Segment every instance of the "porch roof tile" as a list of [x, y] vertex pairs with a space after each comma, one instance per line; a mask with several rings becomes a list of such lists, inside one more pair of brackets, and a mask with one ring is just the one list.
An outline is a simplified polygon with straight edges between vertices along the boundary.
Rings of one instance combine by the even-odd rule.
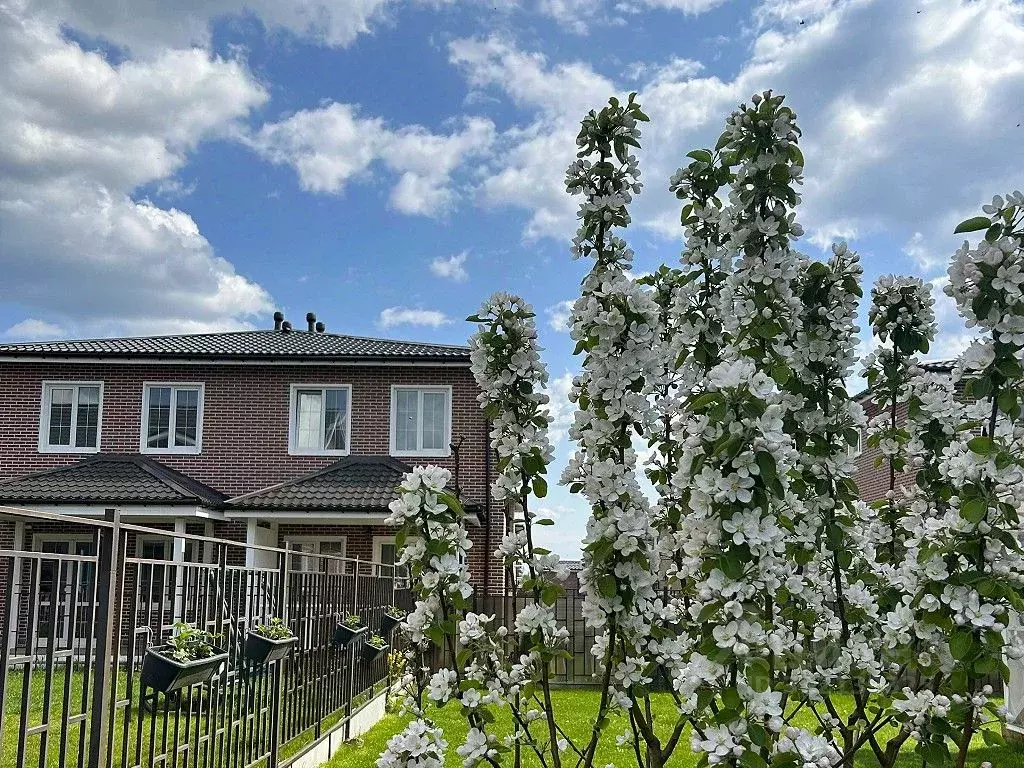
[[98, 454], [68, 465], [32, 474], [0, 483], [0, 503], [114, 505], [149, 504], [171, 505], [186, 504], [218, 508], [224, 501], [224, 495], [208, 486], [149, 457], [136, 454]]
[[397, 498], [397, 487], [410, 467], [399, 460], [386, 456], [348, 456], [324, 468], [294, 479], [230, 499], [226, 503], [228, 508], [261, 510], [384, 511], [390, 502]]

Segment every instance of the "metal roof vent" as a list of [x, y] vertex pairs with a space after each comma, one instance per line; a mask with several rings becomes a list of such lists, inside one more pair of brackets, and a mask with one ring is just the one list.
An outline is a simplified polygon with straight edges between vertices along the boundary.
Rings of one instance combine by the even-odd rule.
[[326, 328], [324, 322], [318, 321], [315, 326], [316, 333], [324, 333]]
[[285, 320], [282, 324], [281, 331], [283, 333], [290, 333], [292, 330], [292, 325], [290, 321]]
[[315, 312], [309, 312], [306, 314], [307, 328], [308, 332], [312, 333], [315, 332], [316, 316]]
[[284, 321], [284, 313], [280, 311], [276, 311], [273, 316], [274, 324], [274, 330], [279, 332], [282, 328], [282, 324]]

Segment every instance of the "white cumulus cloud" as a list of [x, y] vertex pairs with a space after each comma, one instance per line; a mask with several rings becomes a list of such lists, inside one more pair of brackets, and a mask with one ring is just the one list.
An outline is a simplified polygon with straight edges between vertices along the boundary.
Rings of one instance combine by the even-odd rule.
[[401, 325], [407, 325], [426, 326], [436, 328], [451, 323], [451, 319], [441, 311], [409, 308], [405, 307], [388, 307], [381, 311], [377, 322], [382, 328], [387, 329]]
[[[680, 234], [677, 203], [662, 190], [671, 174], [692, 148], [714, 144], [730, 111], [752, 94], [770, 87], [787, 94], [804, 131], [803, 149], [807, 162], [804, 202], [799, 215], [815, 245], [837, 236], [852, 238], [885, 231], [905, 242], [922, 233], [911, 249], [947, 255], [955, 244], [949, 235], [956, 223], [996, 193], [1019, 187], [1019, 164], [1009, 161], [1020, 141], [1020, 104], [1024, 102], [1024, 5], [1010, 0], [932, 0], [926, 3], [895, 4], [886, 0], [775, 0], [760, 7], [750, 55], [730, 80], [710, 75], [686, 59], [631, 70], [654, 73], [640, 88], [640, 99], [653, 122], [644, 126], [642, 165], [647, 189], [634, 206], [634, 220], [673, 238]], [[525, 50], [503, 37], [453, 41], [449, 55], [472, 87], [504, 94], [527, 119], [501, 134], [508, 146], [479, 186], [484, 202], [518, 207], [529, 213], [524, 235], [568, 237], [575, 226], [575, 206], [562, 187], [564, 167], [573, 159], [573, 139], [584, 112], [627, 90], [629, 85], [601, 75], [589, 61], [554, 62], [538, 52]]]
[[55, 340], [67, 336], [66, 332], [61, 326], [42, 320], [34, 318], [27, 318], [9, 327], [3, 334], [5, 338], [17, 341]]
[[361, 116], [354, 105], [332, 103], [322, 107], [300, 111], [281, 121], [264, 125], [247, 141], [254, 150], [273, 163], [291, 165], [298, 175], [301, 186], [309, 192], [341, 194], [349, 182], [372, 178], [375, 164], [398, 176], [392, 188], [390, 202], [395, 209], [405, 214], [436, 215], [449, 211], [457, 195], [452, 176], [468, 158], [486, 154], [494, 138], [494, 124], [488, 119], [466, 118], [456, 130], [447, 134], [434, 133], [420, 126], [390, 127], [382, 118]]
[[199, 143], [232, 132], [236, 122], [266, 100], [266, 92], [240, 61], [219, 58], [199, 49], [166, 50], [143, 59], [127, 58], [117, 64], [64, 38], [56, 21], [14, 5], [0, 8], [0, 173], [0, 301], [11, 301], [54, 320], [67, 330], [103, 328], [112, 334], [142, 327], [161, 329], [184, 323], [205, 328], [237, 327], [271, 307], [269, 294], [216, 254], [188, 212], [162, 207], [134, 195], [140, 185], [172, 179]]
[[465, 263], [468, 257], [468, 250], [463, 252], [446, 257], [440, 257], [433, 259], [430, 265], [431, 272], [437, 276], [459, 282], [465, 282], [468, 278], [468, 273], [465, 267]]
[[566, 332], [570, 330], [571, 326], [571, 312], [575, 302], [572, 300], [565, 300], [548, 307], [546, 310], [549, 325], [553, 330], [561, 332]]

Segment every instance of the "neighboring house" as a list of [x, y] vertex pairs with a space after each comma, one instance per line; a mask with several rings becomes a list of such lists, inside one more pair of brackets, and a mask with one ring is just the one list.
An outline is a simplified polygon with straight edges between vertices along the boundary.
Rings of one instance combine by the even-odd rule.
[[[884, 460], [878, 463], [881, 456], [878, 449], [867, 445], [866, 435], [862, 434], [856, 457], [857, 470], [855, 476], [861, 498], [865, 501], [875, 501], [884, 497], [888, 491], [890, 481], [888, 464]], [[865, 390], [854, 398], [864, 408], [867, 419], [872, 419], [878, 414], [879, 410], [872, 397], [870, 390]], [[950, 376], [954, 361], [932, 361], [922, 363], [921, 367], [928, 372]], [[914, 472], [903, 472], [896, 476], [896, 487], [911, 485], [914, 481]], [[906, 418], [906, 407], [900, 404], [897, 408], [897, 422], [902, 424]]]
[[[395, 559], [394, 530], [383, 523], [401, 477], [412, 465], [432, 463], [451, 469], [467, 511], [472, 579], [479, 592], [502, 592], [503, 566], [493, 555], [505, 527], [503, 506], [490, 500], [488, 427], [477, 401], [478, 389], [469, 368], [469, 348], [328, 334], [310, 313], [308, 331], [293, 330], [278, 312], [274, 330], [0, 345], [0, 505], [95, 518], [116, 507], [126, 521], [191, 534], [200, 534], [292, 549], [291, 570], [318, 568], [317, 552], [388, 563]], [[91, 554], [92, 538], [70, 524], [0, 524], [0, 544], [66, 554]], [[157, 560], [202, 561], [201, 543], [141, 537], [133, 543], [136, 556]], [[259, 550], [237, 548], [238, 557], [261, 566]]]

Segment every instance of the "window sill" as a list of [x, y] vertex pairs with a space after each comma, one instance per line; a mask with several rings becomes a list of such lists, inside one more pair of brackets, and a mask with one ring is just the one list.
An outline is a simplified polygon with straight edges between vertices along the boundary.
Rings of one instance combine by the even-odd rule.
[[201, 446], [194, 448], [156, 448], [144, 447], [140, 448], [140, 453], [144, 455], [177, 455], [194, 456], [201, 455], [202, 451]]
[[39, 445], [38, 452], [42, 454], [97, 454], [101, 451], [99, 447], [88, 447], [84, 448], [71, 446], [61, 446]]
[[450, 450], [436, 451], [405, 451], [391, 450], [390, 456], [400, 458], [450, 458], [452, 454]]
[[288, 453], [292, 456], [336, 457], [345, 457], [350, 455], [350, 450], [303, 450], [289, 447]]

